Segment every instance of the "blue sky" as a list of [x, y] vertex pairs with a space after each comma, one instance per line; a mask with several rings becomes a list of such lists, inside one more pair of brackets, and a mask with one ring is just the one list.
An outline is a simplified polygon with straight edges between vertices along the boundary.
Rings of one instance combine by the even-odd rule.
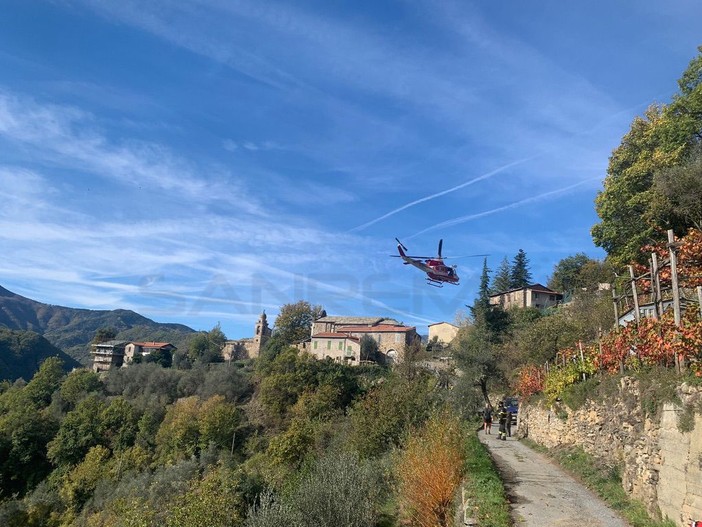
[[425, 332], [427, 323], [456, 320], [475, 296], [483, 259], [457, 258], [461, 286], [436, 289], [425, 285], [421, 273], [391, 257], [397, 236], [415, 253], [432, 254], [440, 237], [449, 256], [487, 253], [491, 270], [522, 248], [528, 255], [534, 280], [545, 283], [559, 259], [580, 252], [603, 258], [590, 239], [589, 228], [598, 221], [592, 203], [605, 175], [608, 157], [632, 122], [652, 102], [668, 102], [680, 76], [701, 43], [702, 4], [696, 0], [555, 2], [385, 1], [270, 1], [198, 0], [158, 1], [4, 0], [0, 28], [0, 286], [47, 303], [95, 309], [130, 308], [158, 321], [184, 323], [196, 329], [211, 329], [218, 321], [229, 338], [248, 337], [262, 308], [272, 320], [281, 304], [303, 299], [325, 306], [329, 314], [392, 316]]

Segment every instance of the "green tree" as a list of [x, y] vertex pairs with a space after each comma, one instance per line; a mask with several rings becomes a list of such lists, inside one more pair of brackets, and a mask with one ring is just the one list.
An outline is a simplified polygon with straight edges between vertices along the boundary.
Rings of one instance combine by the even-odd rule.
[[77, 404], [75, 410], [68, 413], [61, 424], [58, 432], [54, 438], [48, 445], [48, 458], [56, 465], [74, 465], [80, 462], [91, 448], [104, 443], [105, 426], [101, 417], [108, 404], [98, 395], [90, 395]]
[[[702, 231], [702, 146], [698, 145], [690, 157], [683, 164], [658, 171], [654, 176], [654, 190], [659, 198], [654, 205], [657, 209], [653, 213], [660, 218], [679, 218], [676, 223], [688, 225]], [[663, 219], [659, 223], [664, 224]]]
[[472, 389], [478, 389], [484, 401], [489, 401], [489, 393], [491, 384], [500, 383], [503, 378], [498, 367], [498, 343], [494, 341], [494, 337], [483, 322], [476, 325], [461, 327], [456, 337], [452, 342], [452, 354], [457, 367], [462, 372], [456, 383], [460, 385], [459, 390], [465, 393]]
[[480, 313], [490, 309], [490, 282], [489, 273], [490, 271], [487, 265], [487, 257], [484, 260], [479, 286], [478, 295], [472, 307], [470, 307], [471, 313], [474, 318], [480, 314]]
[[611, 266], [599, 260], [593, 259], [582, 253], [578, 253], [572, 256], [569, 256], [559, 261], [554, 267], [554, 271], [548, 282], [548, 287], [554, 290], [567, 294], [571, 294], [577, 291], [585, 289], [592, 291], [596, 291], [599, 283], [607, 283], [611, 282], [613, 275]]
[[261, 494], [258, 505], [250, 507], [245, 524], [246, 527], [278, 527], [282, 526], [291, 527], [304, 527], [303, 519], [298, 509], [288, 502], [276, 497], [271, 491], [267, 491]]
[[296, 490], [291, 497], [291, 501], [302, 517], [302, 525], [309, 527], [364, 527], [376, 525], [381, 496], [382, 481], [374, 466], [368, 461], [361, 460], [353, 453], [343, 453], [329, 454], [317, 461], [309, 474], [305, 475]]
[[226, 336], [222, 331], [219, 323], [208, 332], [200, 332], [191, 339], [188, 346], [188, 357], [191, 362], [206, 364], [214, 362], [223, 362], [222, 351], [226, 342]]
[[702, 136], [702, 46], [697, 56], [692, 60], [679, 82], [680, 89], [669, 106], [651, 106], [642, 117], [636, 117], [629, 130], [611, 156], [603, 189], [596, 198], [596, 210], [601, 221], [592, 228], [592, 234], [595, 244], [605, 249], [612, 264], [619, 268], [635, 261], [645, 262], [640, 247], [666, 240], [665, 230], [672, 228], [678, 236], [683, 236], [691, 225], [683, 216], [664, 204], [670, 199], [658, 193], [666, 187], [654, 188], [654, 174], [663, 173], [672, 167], [683, 165]]
[[72, 372], [67, 376], [61, 385], [59, 392], [61, 400], [66, 407], [66, 410], [75, 408], [78, 402], [87, 396], [92, 393], [100, 393], [103, 389], [103, 384], [98, 375], [94, 372], [84, 369], [80, 369]]
[[159, 365], [165, 368], [171, 368], [173, 361], [173, 355], [171, 351], [166, 349], [160, 349], [155, 351], [154, 351], [145, 357], [144, 362], [149, 363], [154, 363]]
[[267, 365], [265, 370], [260, 370], [261, 379], [257, 395], [257, 399], [261, 404], [268, 418], [276, 422], [285, 418], [290, 409], [305, 392], [313, 392], [325, 386], [332, 386], [338, 390], [339, 396], [337, 403], [341, 409], [348, 405], [361, 390], [353, 367], [327, 360], [320, 361], [305, 353], [300, 353], [294, 348], [288, 348], [279, 355]]
[[381, 362], [383, 355], [379, 351], [378, 342], [369, 335], [362, 335], [360, 342], [360, 359], [364, 361], [370, 361]]
[[105, 446], [109, 447], [113, 452], [120, 452], [125, 450], [133, 445], [136, 439], [140, 414], [128, 401], [121, 397], [118, 397], [110, 401], [109, 405], [105, 408], [99, 418], [102, 422], [104, 428], [103, 435]]
[[51, 467], [46, 454], [47, 445], [58, 429], [58, 423], [52, 418], [47, 410], [41, 408], [24, 393], [25, 388], [14, 388], [0, 395], [0, 495], [5, 496], [16, 494], [22, 495], [34, 487], [50, 473]]
[[222, 395], [216, 395], [206, 400], [201, 404], [197, 419], [198, 420], [199, 442], [200, 449], [203, 450], [212, 445], [220, 449], [230, 449], [233, 442], [235, 432], [241, 421], [241, 414], [234, 404], [228, 403]]
[[492, 294], [509, 291], [511, 282], [510, 277], [511, 267], [508, 258], [504, 257], [494, 277], [491, 290]]
[[189, 489], [185, 494], [172, 501], [166, 522], [166, 527], [237, 527], [243, 523], [242, 512], [243, 506], [241, 493], [237, 489], [237, 478], [233, 472], [223, 467], [218, 468], [209, 472], [201, 479], [195, 479], [191, 480]]
[[198, 417], [200, 409], [200, 402], [198, 397], [192, 396], [177, 401], [168, 407], [166, 414], [156, 436], [156, 447], [158, 457], [161, 463], [166, 464], [188, 459], [196, 455], [199, 451], [199, 434]]
[[107, 476], [105, 466], [111, 455], [109, 449], [99, 445], [90, 449], [83, 460], [80, 463], [64, 476], [59, 493], [74, 513], [78, 512], [93, 494], [98, 483], [105, 480]]
[[529, 269], [529, 261], [525, 253], [521, 248], [513, 259], [512, 266], [510, 272], [510, 289], [521, 288], [530, 284], [532, 279], [531, 273]]
[[435, 377], [422, 374], [412, 379], [393, 374], [385, 382], [369, 391], [364, 398], [355, 404], [351, 412], [351, 443], [362, 457], [371, 457], [380, 456], [392, 448], [400, 445], [410, 429], [421, 425], [427, 418], [435, 403], [435, 394], [432, 390], [435, 384]]
[[60, 386], [65, 374], [63, 367], [63, 363], [59, 358], [51, 357], [45, 360], [41, 365], [39, 370], [25, 388], [25, 393], [28, 398], [40, 407], [45, 407], [51, 402], [51, 398], [53, 394]]
[[112, 340], [116, 338], [117, 334], [116, 330], [112, 328], [99, 328], [96, 332], [90, 344], [100, 344]]
[[286, 304], [282, 306], [274, 324], [274, 331], [277, 337], [282, 340], [285, 344], [294, 344], [302, 341], [310, 337], [312, 325], [315, 320], [323, 316], [324, 311], [321, 305], [313, 306], [307, 301], [301, 300], [293, 304]]

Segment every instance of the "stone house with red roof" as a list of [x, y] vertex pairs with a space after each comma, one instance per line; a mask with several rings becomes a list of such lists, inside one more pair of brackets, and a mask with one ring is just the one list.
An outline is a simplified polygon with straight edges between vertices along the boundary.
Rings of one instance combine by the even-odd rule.
[[310, 340], [301, 347], [319, 359], [329, 357], [335, 360], [346, 361], [352, 364], [359, 364], [361, 359], [360, 354], [360, 342], [365, 335], [377, 341], [379, 351], [385, 355], [390, 362], [401, 360], [404, 354], [405, 349], [414, 342], [420, 340], [415, 327], [406, 326], [393, 319], [381, 317], [359, 317], [325, 316], [315, 321], [312, 328]]
[[166, 342], [130, 342], [125, 346], [124, 353], [124, 366], [134, 362], [137, 357], [143, 358], [155, 352], [169, 352], [171, 353], [177, 349], [174, 345]]

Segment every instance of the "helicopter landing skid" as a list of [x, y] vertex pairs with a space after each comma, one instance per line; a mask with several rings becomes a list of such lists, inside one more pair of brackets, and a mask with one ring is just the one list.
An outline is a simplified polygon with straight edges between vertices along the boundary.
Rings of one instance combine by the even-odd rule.
[[444, 283], [436, 280], [428, 279], [426, 281], [428, 285], [439, 288], [442, 288]]

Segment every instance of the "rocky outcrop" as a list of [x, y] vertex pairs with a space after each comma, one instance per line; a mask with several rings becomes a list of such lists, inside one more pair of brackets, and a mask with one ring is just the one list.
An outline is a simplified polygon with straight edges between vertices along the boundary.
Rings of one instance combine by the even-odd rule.
[[[653, 417], [643, 415], [639, 383], [634, 378], [622, 378], [619, 387], [619, 393], [605, 403], [589, 401], [575, 412], [564, 406], [548, 407], [524, 404], [520, 409], [518, 435], [529, 438], [547, 447], [565, 445], [582, 447], [585, 451], [603, 461], [621, 469], [623, 486], [631, 496], [645, 504], [651, 514], [666, 516], [682, 526], [688, 526], [690, 518], [702, 520], [702, 417], [684, 409], [698, 407], [702, 401], [702, 388], [680, 385], [677, 393], [683, 405], [664, 403]], [[687, 420], [686, 427], [678, 426], [681, 418]], [[680, 428], [691, 430], [681, 432]]]

